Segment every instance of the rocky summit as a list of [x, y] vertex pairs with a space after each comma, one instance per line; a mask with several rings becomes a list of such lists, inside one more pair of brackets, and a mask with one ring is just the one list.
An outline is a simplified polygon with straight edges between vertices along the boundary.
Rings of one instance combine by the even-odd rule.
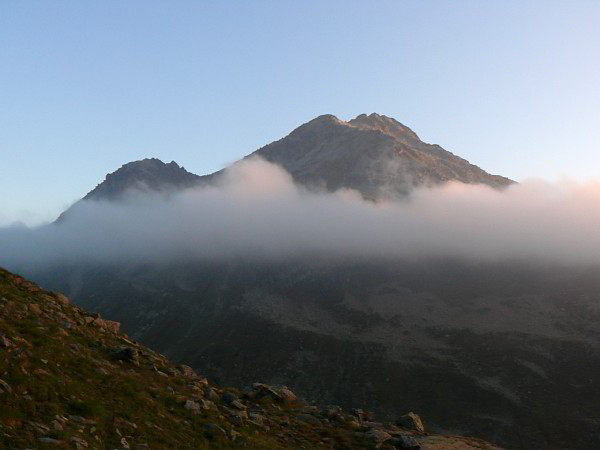
[[425, 143], [412, 130], [390, 117], [373, 113], [369, 115], [363, 114], [349, 121], [343, 121], [332, 115], [320, 116], [297, 128], [287, 136], [252, 153], [281, 166], [289, 172], [296, 182], [309, 186], [323, 187], [331, 191], [343, 188], [354, 189], [368, 199], [375, 200], [406, 195], [416, 187], [438, 185], [452, 180], [469, 184], [482, 184], [497, 188], [506, 187], [514, 182], [507, 178], [490, 174], [439, 146]]
[[41, 448], [102, 449], [193, 449], [240, 448], [263, 449], [293, 448], [304, 449], [493, 449], [498, 448], [479, 439], [429, 434], [418, 415], [410, 412], [390, 422], [380, 423], [371, 413], [358, 409], [346, 411], [335, 405], [308, 404], [286, 386], [255, 383], [244, 388], [218, 387], [186, 365], [173, 365], [162, 355], [139, 344], [120, 331], [119, 323], [102, 318], [73, 305], [64, 295], [44, 290], [21, 277], [0, 269], [0, 448], [13, 449]]

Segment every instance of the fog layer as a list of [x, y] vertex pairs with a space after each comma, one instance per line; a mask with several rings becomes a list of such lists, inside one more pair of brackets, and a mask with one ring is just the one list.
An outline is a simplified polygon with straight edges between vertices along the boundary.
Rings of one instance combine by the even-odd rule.
[[328, 193], [309, 192], [297, 186], [283, 169], [258, 159], [252, 159], [232, 166], [219, 185], [188, 190], [173, 194], [131, 191], [119, 202], [80, 202], [64, 222], [35, 228], [13, 227], [0, 228], [0, 265], [9, 266], [28, 264], [87, 261], [110, 262], [133, 260], [156, 262], [191, 258], [212, 259], [235, 258], [281, 258], [320, 255], [351, 258], [456, 256], [489, 259], [538, 259], [561, 262], [600, 263], [600, 182], [577, 183], [569, 182], [552, 183], [532, 180], [498, 191], [487, 187], [451, 183], [438, 188], [420, 189], [403, 201], [375, 203], [363, 200], [358, 193], [351, 191]]

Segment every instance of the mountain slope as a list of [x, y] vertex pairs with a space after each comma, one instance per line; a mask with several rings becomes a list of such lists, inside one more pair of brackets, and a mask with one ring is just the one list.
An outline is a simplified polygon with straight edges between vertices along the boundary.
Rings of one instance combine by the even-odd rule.
[[416, 187], [435, 185], [450, 181], [457, 181], [470, 184], [484, 184], [496, 188], [506, 187], [513, 182], [507, 178], [490, 174], [438, 146], [423, 143], [412, 130], [391, 118], [373, 113], [368, 116], [363, 114], [348, 122], [342, 121], [332, 115], [323, 115], [297, 128], [287, 136], [260, 149], [253, 153], [281, 166], [289, 172], [297, 182], [305, 185], [323, 187], [330, 191], [345, 188], [357, 190], [366, 198], [374, 200], [387, 197], [404, 196]]
[[600, 394], [600, 335], [597, 330], [600, 281], [598, 268], [537, 267], [513, 262], [481, 264], [451, 259], [438, 261], [360, 261], [345, 262], [311, 259], [306, 261], [185, 263], [162, 266], [79, 267], [66, 269], [63, 276], [36, 274], [43, 283], [68, 292], [82, 306], [123, 322], [123, 328], [138, 339], [224, 385], [238, 385], [260, 380], [270, 383], [286, 383], [306, 399], [338, 404], [346, 408], [365, 407], [388, 421], [409, 409], [418, 410], [433, 429], [444, 433], [474, 435], [513, 449], [552, 448], [597, 449], [600, 442], [600, 406], [596, 400]]
[[156, 158], [149, 158], [141, 160], [130, 162], [122, 166], [114, 172], [106, 175], [105, 179], [81, 199], [60, 215], [56, 222], [59, 223], [65, 220], [68, 214], [82, 201], [116, 201], [122, 198], [129, 190], [146, 191], [174, 192], [198, 185], [202, 178], [185, 170], [174, 161], [167, 164]]
[[114, 172], [107, 175], [104, 181], [86, 195], [83, 200], [116, 200], [129, 189], [134, 189], [156, 191], [180, 190], [194, 186], [199, 182], [200, 177], [187, 171], [173, 161], [167, 164], [156, 158], [150, 158], [125, 164]]
[[349, 415], [336, 406], [321, 407], [307, 405], [285, 387], [275, 387], [257, 383], [243, 391], [231, 388], [223, 390], [211, 385], [187, 366], [174, 366], [163, 356], [138, 344], [119, 332], [119, 323], [104, 320], [70, 304], [63, 295], [45, 291], [20, 277], [0, 269], [0, 448], [37, 448], [206, 449], [243, 447], [257, 449], [298, 448], [365, 449], [377, 447], [385, 449], [402, 448], [442, 449], [451, 448], [492, 450], [496, 447], [477, 439], [429, 435], [421, 428], [419, 416], [409, 415], [400, 419], [397, 425], [375, 423], [369, 414], [358, 410]]

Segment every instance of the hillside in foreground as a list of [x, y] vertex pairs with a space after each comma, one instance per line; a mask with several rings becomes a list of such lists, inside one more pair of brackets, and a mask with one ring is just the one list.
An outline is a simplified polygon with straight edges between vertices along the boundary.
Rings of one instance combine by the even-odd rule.
[[496, 449], [492, 445], [478, 439], [427, 434], [418, 415], [408, 413], [393, 423], [378, 423], [370, 413], [360, 410], [346, 412], [333, 405], [309, 405], [284, 386], [273, 386], [257, 383], [245, 389], [216, 387], [185, 365], [174, 366], [164, 356], [140, 345], [119, 332], [119, 324], [89, 313], [71, 303], [64, 295], [46, 291], [21, 277], [0, 268], [0, 448], [93, 448], [97, 449], [232, 448], [274, 449], [279, 448], [383, 449], [406, 448], [437, 449]]

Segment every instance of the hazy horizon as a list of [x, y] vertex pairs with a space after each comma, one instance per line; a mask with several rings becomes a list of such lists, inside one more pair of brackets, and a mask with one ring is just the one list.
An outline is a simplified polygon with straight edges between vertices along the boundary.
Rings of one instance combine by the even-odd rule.
[[132, 190], [119, 201], [85, 201], [77, 205], [61, 223], [38, 228], [0, 227], [0, 264], [10, 268], [69, 263], [167, 263], [182, 260], [281, 260], [312, 257], [368, 259], [378, 258], [411, 259], [454, 257], [476, 260], [516, 260], [570, 264], [600, 264], [600, 241], [597, 231], [600, 215], [596, 206], [600, 201], [600, 182], [587, 183], [569, 182], [552, 183], [533, 180], [498, 190], [484, 185], [470, 185], [454, 182], [435, 187], [415, 189], [408, 198], [375, 202], [364, 200], [358, 192], [346, 189], [330, 192], [310, 190], [297, 185], [287, 171], [256, 156], [231, 167], [219, 184], [173, 192], [160, 192]]

